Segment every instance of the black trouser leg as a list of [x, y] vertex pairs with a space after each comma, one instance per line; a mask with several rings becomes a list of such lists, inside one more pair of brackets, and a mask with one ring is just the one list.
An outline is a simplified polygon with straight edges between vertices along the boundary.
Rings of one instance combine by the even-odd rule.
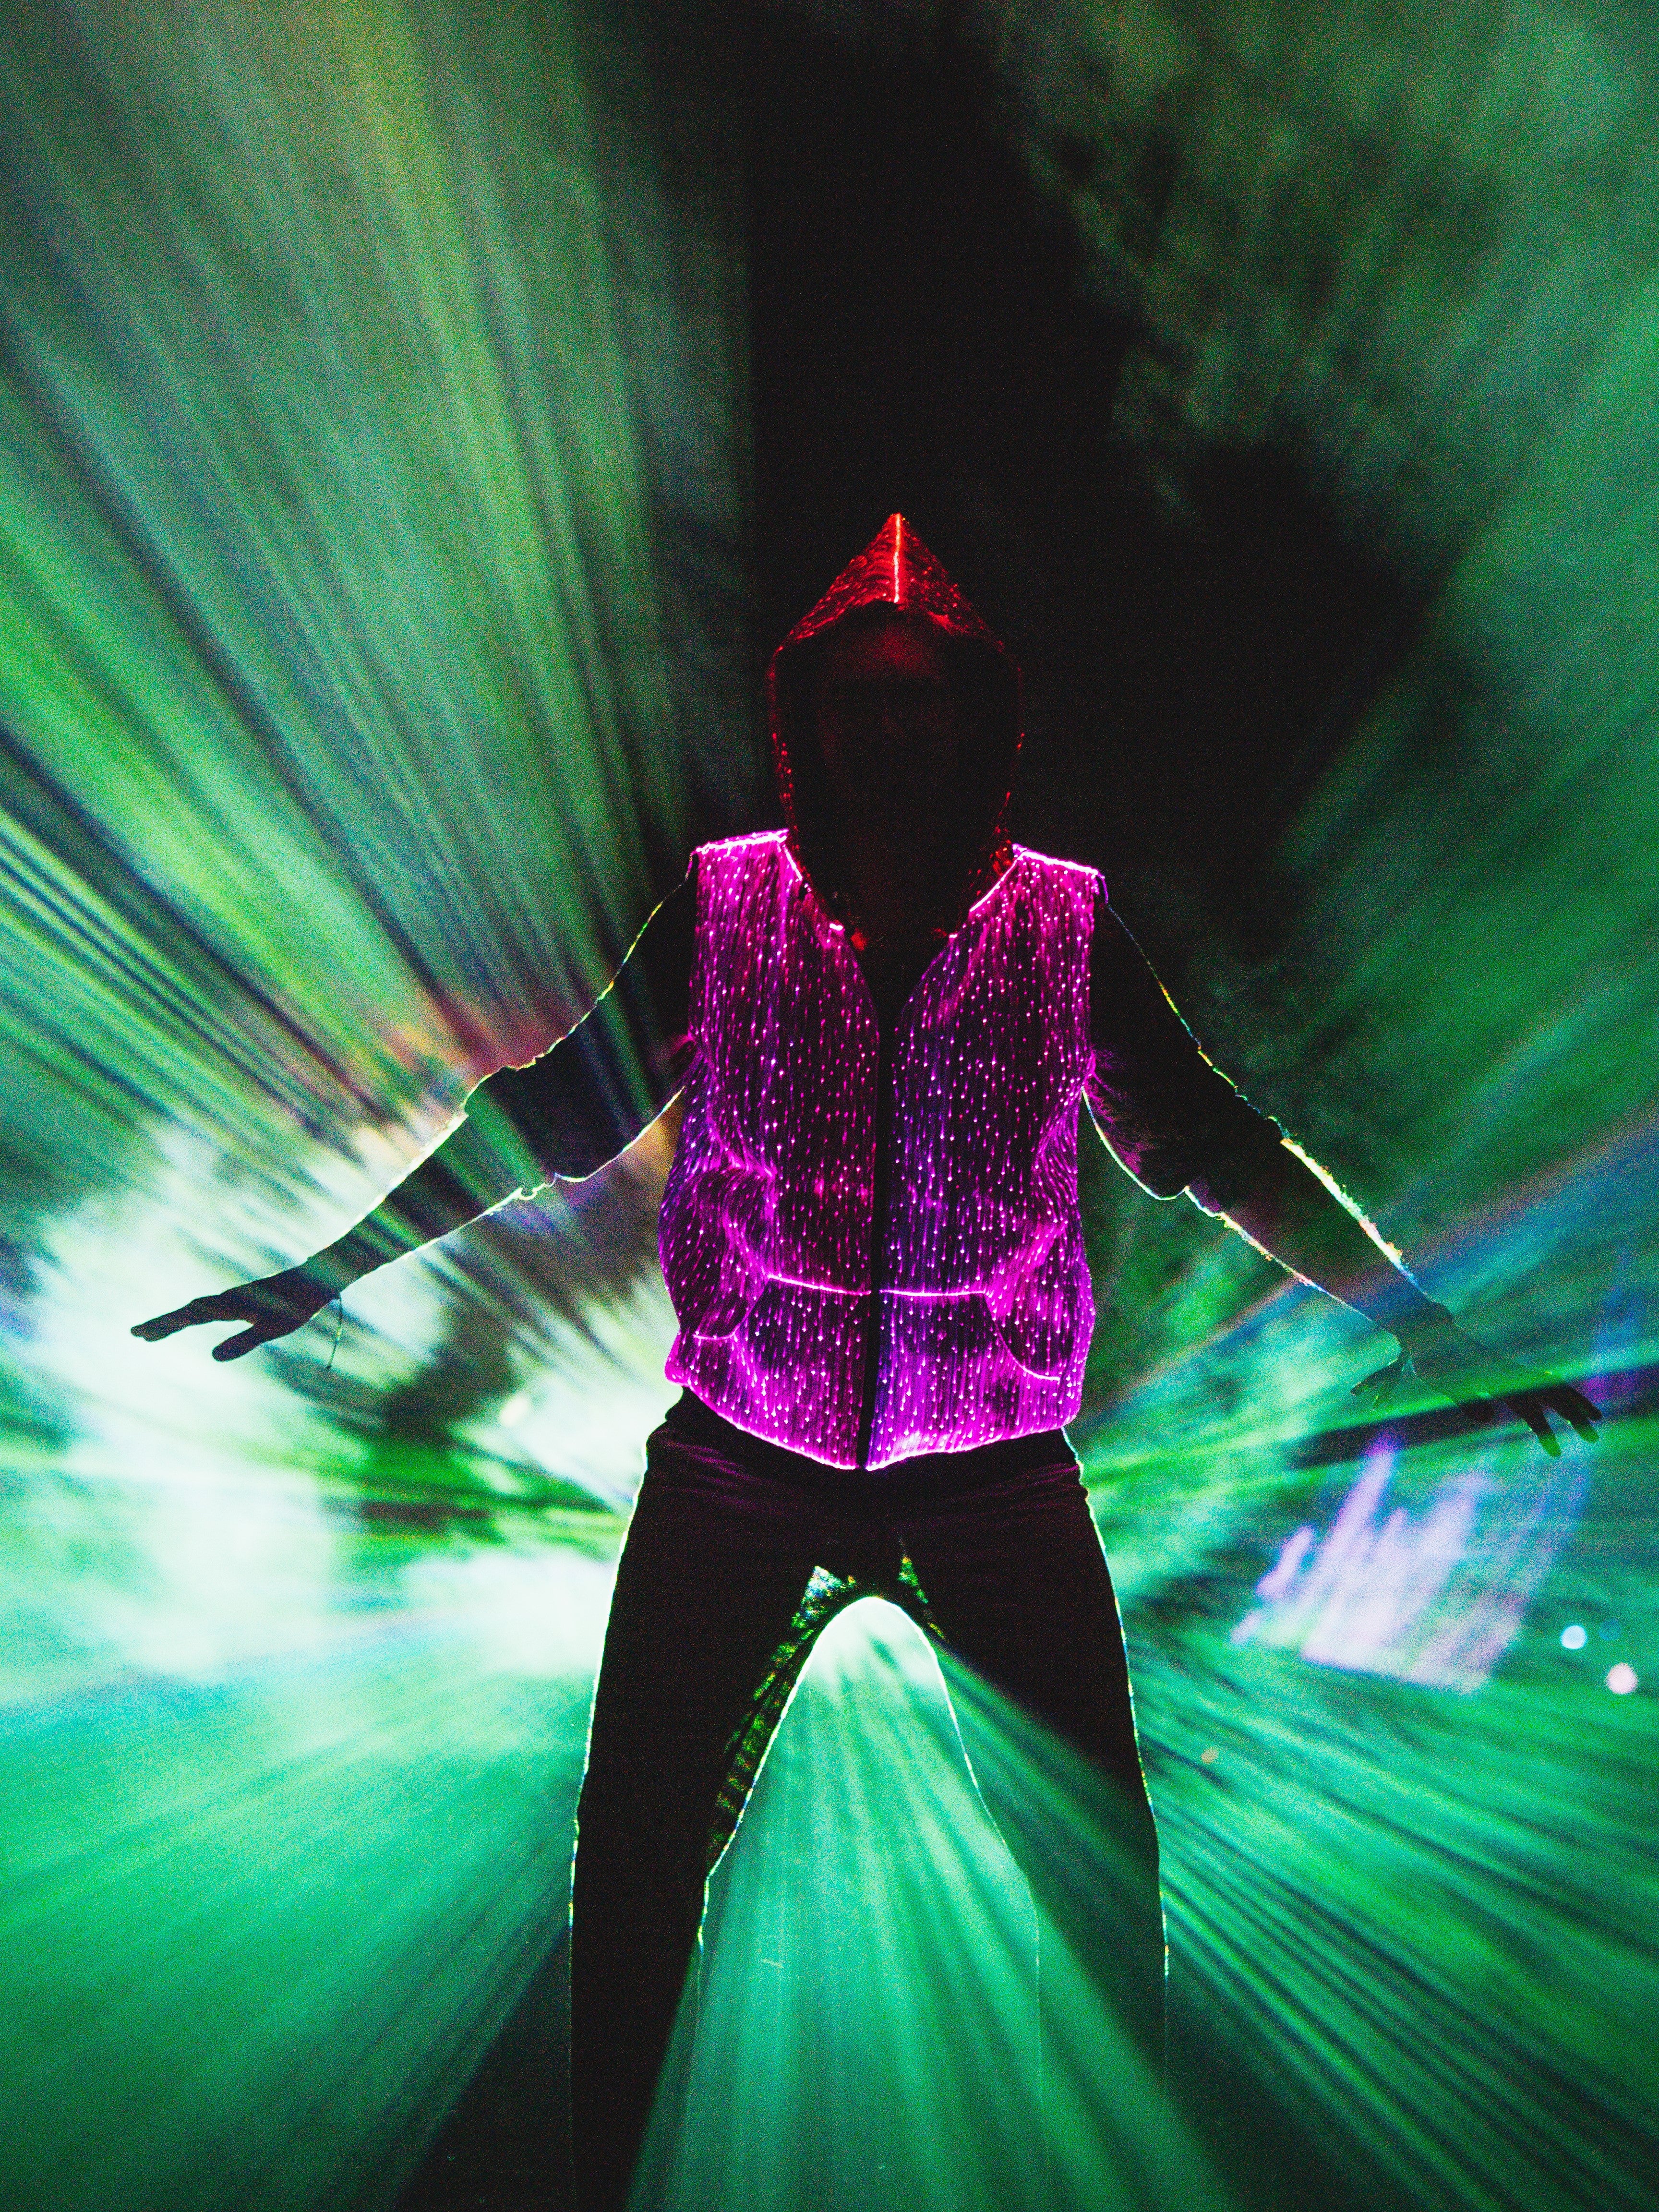
[[617, 1573], [593, 1714], [586, 1777], [580, 1802], [572, 1911], [572, 2108], [577, 2200], [582, 2212], [614, 2212], [624, 2203], [695, 1947], [703, 1905], [707, 1856], [730, 1741], [748, 1714], [769, 1659], [785, 1639], [814, 1563], [807, 1516], [770, 1485], [742, 1497], [717, 1467], [659, 1430]]
[[[1074, 1462], [901, 1510], [899, 1528], [946, 1651], [946, 1670], [970, 1759], [985, 1802], [1046, 1915], [1058, 1929], [1155, 2070], [1161, 2073], [1164, 2039], [1164, 1942], [1158, 1892], [1157, 1835], [1137, 1749], [1127, 1663], [1115, 1592]], [[1003, 1726], [951, 1662], [951, 1655], [971, 1668], [974, 1677], [1044, 1725], [1022, 1741]]]

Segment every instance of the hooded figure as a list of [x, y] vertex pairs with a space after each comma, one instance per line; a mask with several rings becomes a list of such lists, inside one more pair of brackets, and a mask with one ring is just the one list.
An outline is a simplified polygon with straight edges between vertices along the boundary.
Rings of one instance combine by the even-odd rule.
[[[1154, 1828], [1141, 1773], [1115, 1599], [1063, 1424], [1077, 1409], [1093, 1312], [1076, 1194], [1076, 1133], [1083, 1100], [1118, 1160], [1156, 1197], [1183, 1191], [1401, 1339], [1401, 1358], [1369, 1381], [1382, 1389], [1412, 1361], [1453, 1399], [1506, 1400], [1553, 1449], [1547, 1410], [1591, 1436], [1594, 1410], [1577, 1391], [1522, 1376], [1462, 1336], [1355, 1214], [1206, 1060], [1109, 906], [1097, 872], [1010, 843], [1003, 817], [1020, 734], [1018, 672], [943, 569], [896, 514], [778, 648], [768, 679], [784, 829], [702, 847], [591, 1014], [539, 1060], [480, 1085], [459, 1128], [362, 1223], [301, 1266], [139, 1323], [141, 1336], [227, 1319], [248, 1324], [214, 1353], [232, 1359], [295, 1328], [358, 1276], [526, 1188], [592, 1173], [684, 1088], [684, 1120], [661, 1212], [661, 1258], [679, 1323], [668, 1372], [686, 1387], [647, 1445], [647, 1468], [617, 1570], [580, 1797], [572, 1907], [572, 2105], [579, 2203], [588, 2212], [623, 2206], [701, 1922], [705, 1885], [816, 1632], [839, 1605], [869, 1590], [903, 1604], [945, 1653], [1089, 1763], [1098, 1794], [1055, 1881], [1051, 1837], [1003, 1762], [981, 1765], [983, 1798], [1069, 1948], [1117, 2012], [1124, 2069], [1155, 2074], [1162, 2040], [1163, 1945]], [[641, 1091], [617, 1085], [626, 1066], [648, 1071]]]
[[[1008, 865], [1013, 853], [1004, 825], [1022, 734], [1019, 671], [952, 580], [901, 515], [896, 514], [779, 645], [768, 668], [766, 691], [775, 770], [791, 848], [830, 909], [861, 935], [846, 869], [837, 796], [823, 755], [818, 724], [822, 675], [830, 643], [863, 627], [897, 618], [927, 628], [945, 652], [956, 714], [964, 740], [944, 777], [925, 793], [937, 830], [927, 880], [919, 886], [918, 902], [933, 934], [947, 934]], [[895, 776], [883, 777], [883, 746], [872, 745], [861, 805], [871, 814], [908, 796]], [[909, 729], [902, 735], [914, 750], [926, 732]]]
[[[658, 1012], [684, 1110], [659, 1220], [662, 1261], [679, 1326], [666, 1370], [686, 1391], [653, 1439], [613, 1600], [580, 1807], [573, 1905], [573, 2103], [579, 2179], [590, 2207], [621, 2204], [702, 1917], [704, 1877], [731, 1836], [761, 1757], [817, 1632], [842, 1603], [874, 1592], [904, 1606], [928, 1634], [1086, 1756], [1102, 1780], [1092, 1907], [1079, 1923], [1075, 1884], [1042, 1901], [1116, 2004], [1127, 2064], [1155, 2072], [1161, 2047], [1163, 1952], [1155, 1832], [1139, 1765], [1117, 1607], [1062, 1423], [1077, 1411], [1093, 1311], [1078, 1205], [1076, 1138], [1086, 1086], [1142, 1167], [1158, 1152], [1154, 1124], [1215, 1155], [1277, 1144], [1279, 1133], [1210, 1069], [1121, 933], [1101, 973], [1139, 1070], [1139, 1135], [1095, 1076], [1091, 947], [1107, 910], [1096, 872], [1012, 845], [1003, 823], [1020, 736], [1018, 672], [939, 564], [896, 514], [777, 649], [767, 680], [784, 829], [702, 847], [661, 943], [675, 1012]], [[1035, 1871], [1045, 1857], [1030, 1808], [987, 1773], [981, 1784], [1010, 1848]]]

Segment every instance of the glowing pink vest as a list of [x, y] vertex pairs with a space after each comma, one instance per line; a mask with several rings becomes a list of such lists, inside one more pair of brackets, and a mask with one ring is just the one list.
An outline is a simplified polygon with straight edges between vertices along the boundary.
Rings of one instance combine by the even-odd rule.
[[877, 1222], [880, 1035], [869, 988], [842, 927], [830, 918], [778, 831], [710, 845], [697, 854], [698, 917], [690, 1027], [697, 1048], [685, 1086], [684, 1124], [660, 1211], [661, 1261], [680, 1326], [666, 1372], [742, 1429], [836, 1466], [865, 1465], [875, 1468], [916, 1453], [957, 1449], [1060, 1425], [1077, 1412], [1094, 1311], [1078, 1206], [1076, 1146], [1081, 1088], [1090, 1066], [1088, 951], [1099, 879], [1095, 872], [1016, 847], [1012, 863], [935, 956], [900, 1017], [891, 1041], [886, 1218]]

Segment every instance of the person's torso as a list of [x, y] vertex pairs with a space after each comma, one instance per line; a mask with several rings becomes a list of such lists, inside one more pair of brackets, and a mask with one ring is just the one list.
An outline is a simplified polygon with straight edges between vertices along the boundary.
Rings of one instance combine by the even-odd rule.
[[1088, 953], [1099, 882], [1095, 872], [1016, 847], [1012, 863], [931, 960], [886, 1028], [845, 932], [820, 902], [780, 832], [704, 847], [697, 857], [698, 907], [690, 1024], [695, 1045], [678, 1148], [661, 1210], [662, 1262], [680, 1325], [668, 1372], [740, 1427], [823, 1462], [866, 1467], [1057, 1426], [1076, 1411], [1093, 1312], [1075, 1189], [1078, 1109], [1090, 1061]]

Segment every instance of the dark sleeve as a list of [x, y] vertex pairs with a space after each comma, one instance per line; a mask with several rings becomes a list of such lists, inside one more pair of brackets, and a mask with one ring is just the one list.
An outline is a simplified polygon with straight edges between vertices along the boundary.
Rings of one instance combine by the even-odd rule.
[[1280, 1124], [1251, 1106], [1203, 1054], [1131, 934], [1109, 906], [1103, 889], [1097, 908], [1091, 953], [1091, 1033], [1096, 1057], [1085, 1094], [1098, 1132], [1120, 1163], [1152, 1194], [1165, 1199], [1188, 1188], [1200, 1204], [1215, 1212], [1247, 1191], [1280, 1144]]
[[465, 1103], [468, 1119], [496, 1123], [543, 1170], [543, 1180], [584, 1178], [623, 1150], [670, 1103], [683, 1084], [692, 1048], [689, 1036], [690, 981], [696, 925], [695, 860], [685, 878], [652, 914], [607, 989], [583, 1020], [541, 1056], [522, 1066], [504, 1068], [476, 1087]]

